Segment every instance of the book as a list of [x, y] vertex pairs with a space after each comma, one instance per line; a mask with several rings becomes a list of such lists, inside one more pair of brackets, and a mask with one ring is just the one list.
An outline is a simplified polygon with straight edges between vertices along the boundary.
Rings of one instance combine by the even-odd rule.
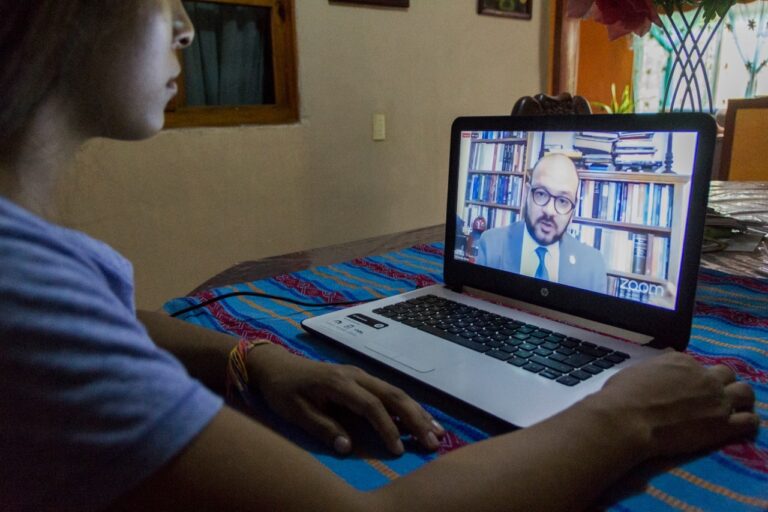
[[652, 132], [619, 132], [618, 139], [615, 143], [612, 153], [616, 169], [622, 171], [647, 171], [652, 172], [662, 165], [662, 160], [655, 157], [659, 149], [655, 144]]
[[615, 155], [622, 154], [645, 154], [643, 155], [651, 154], [651, 155], [656, 153], [656, 148], [652, 147], [634, 146], [623, 146], [621, 147], [615, 147], [613, 154]]
[[602, 132], [582, 131], [581, 136], [595, 139], [599, 139], [616, 140], [619, 136], [619, 132]]
[[621, 131], [617, 134], [619, 138], [623, 139], [627, 139], [636, 138], [645, 139], [653, 137], [654, 132], [641, 131]]
[[653, 153], [649, 154], [635, 153], [630, 154], [619, 154], [614, 157], [614, 161], [617, 166], [621, 165], [642, 164], [648, 163], [653, 164], [661, 164], [661, 161], [653, 158]]
[[584, 154], [597, 152], [612, 153], [614, 144], [614, 140], [591, 138], [578, 135], [574, 135], [573, 146], [574, 150], [579, 150]]
[[547, 148], [545, 151], [545, 155], [554, 154], [561, 154], [566, 156], [572, 159], [578, 159], [582, 158], [583, 154], [581, 151], [577, 150], [555, 149], [551, 148]]
[[633, 248], [632, 269], [632, 273], [636, 274], [645, 275], [646, 271], [647, 245], [648, 241], [647, 238], [647, 234], [641, 233], [633, 233]]

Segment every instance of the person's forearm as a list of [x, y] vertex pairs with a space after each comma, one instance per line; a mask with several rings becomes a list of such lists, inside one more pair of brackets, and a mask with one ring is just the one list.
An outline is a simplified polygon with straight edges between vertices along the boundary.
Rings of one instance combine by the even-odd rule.
[[[437, 460], [414, 473], [398, 479], [388, 486], [367, 496], [372, 502], [366, 508], [372, 511], [401, 511], [403, 503], [413, 510], [431, 511], [470, 510], [576, 510], [586, 507], [614, 480], [647, 456], [643, 440], [642, 423], [631, 417], [624, 417], [599, 394], [538, 425], [474, 445], [468, 450], [459, 450]], [[174, 353], [187, 367], [191, 374], [216, 391], [222, 391], [228, 351], [234, 346], [236, 338], [186, 323], [160, 313], [140, 312], [139, 316], [158, 345]]]
[[503, 511], [573, 511], [588, 508], [603, 491], [634, 466], [654, 456], [670, 456], [698, 452], [756, 432], [759, 419], [752, 411], [755, 396], [750, 387], [736, 381], [733, 372], [722, 365], [704, 368], [683, 354], [667, 354], [619, 372], [598, 392], [548, 420], [528, 428], [468, 446], [441, 457], [373, 492], [355, 491], [305, 451], [265, 427], [225, 407], [181, 454], [127, 497], [124, 509], [168, 512], [190, 510], [278, 510], [290, 512], [331, 508], [340, 512], [400, 512], [408, 509], [422, 512]]
[[624, 417], [607, 409], [604, 402], [588, 399], [547, 422], [465, 447], [440, 458], [376, 491], [364, 492], [353, 489], [306, 452], [243, 416], [225, 408], [179, 457], [129, 496], [118, 510], [172, 511], [201, 510], [278, 510], [288, 512], [327, 509], [342, 512], [390, 512], [415, 511], [423, 512], [574, 511], [588, 507], [603, 490], [631, 467], [649, 455], [649, 444], [633, 426], [645, 424], [636, 417]]
[[373, 510], [399, 510], [405, 503], [410, 510], [432, 511], [471, 510], [475, 512], [504, 510], [571, 511], [583, 509], [593, 502], [609, 485], [631, 468], [649, 456], [648, 433], [643, 431], [644, 423], [633, 417], [625, 417], [599, 396], [593, 396], [574, 407], [538, 425], [485, 441], [442, 457], [412, 474], [399, 479], [374, 494], [382, 503]]
[[152, 340], [159, 346], [170, 352], [184, 364], [188, 372], [212, 390], [218, 393], [224, 393], [227, 359], [229, 352], [237, 342], [237, 338], [232, 336], [207, 329], [170, 317], [162, 312], [146, 311], [139, 310], [137, 314], [138, 319], [144, 324]]

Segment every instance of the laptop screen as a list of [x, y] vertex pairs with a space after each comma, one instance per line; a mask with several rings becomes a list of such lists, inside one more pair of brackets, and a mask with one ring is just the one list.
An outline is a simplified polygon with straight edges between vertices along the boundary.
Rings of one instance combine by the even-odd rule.
[[463, 129], [460, 134], [454, 260], [591, 291], [674, 311], [677, 299], [698, 133], [682, 131], [491, 131]]

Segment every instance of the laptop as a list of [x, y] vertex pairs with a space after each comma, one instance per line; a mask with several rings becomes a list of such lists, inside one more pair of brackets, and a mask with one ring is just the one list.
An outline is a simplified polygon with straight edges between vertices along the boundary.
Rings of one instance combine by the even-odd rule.
[[460, 117], [453, 123], [451, 132], [444, 257], [444, 283], [303, 320], [304, 329], [332, 340], [516, 426], [525, 427], [549, 417], [600, 389], [615, 372], [659, 354], [659, 350], [685, 350], [690, 334], [716, 128], [711, 115], [682, 114], [502, 117]]

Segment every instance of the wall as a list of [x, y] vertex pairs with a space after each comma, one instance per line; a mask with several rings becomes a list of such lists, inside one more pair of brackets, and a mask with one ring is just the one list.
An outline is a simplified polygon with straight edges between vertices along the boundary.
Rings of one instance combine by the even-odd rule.
[[[207, 278], [237, 262], [444, 223], [450, 122], [458, 115], [507, 114], [518, 96], [543, 91], [546, 66], [546, 2], [536, 2], [532, 21], [476, 15], [476, 0], [413, 0], [408, 10], [330, 4], [325, 0], [296, 0], [301, 112], [301, 122], [291, 125], [167, 130], [147, 142], [129, 143], [98, 140], [86, 144], [60, 193], [63, 222], [108, 242], [135, 263], [138, 307], [157, 308], [168, 298], [184, 294]], [[384, 112], [387, 116], [387, 141], [371, 141], [371, 113]]]

